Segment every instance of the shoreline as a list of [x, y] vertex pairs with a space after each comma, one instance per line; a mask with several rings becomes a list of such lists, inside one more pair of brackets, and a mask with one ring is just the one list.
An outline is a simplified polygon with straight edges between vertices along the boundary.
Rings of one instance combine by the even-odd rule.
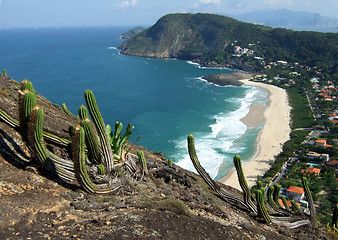
[[[283, 144], [290, 139], [289, 135], [291, 131], [290, 125], [290, 114], [291, 108], [288, 102], [288, 97], [286, 91], [283, 89], [275, 86], [257, 82], [252, 82], [246, 79], [241, 80], [241, 82], [246, 85], [261, 87], [269, 91], [269, 96], [270, 104], [265, 111], [255, 109], [255, 107], [250, 107], [249, 113], [242, 120], [249, 128], [255, 119], [249, 116], [258, 116], [264, 112], [265, 123], [259, 134], [258, 140], [258, 147], [257, 154], [251, 159], [242, 164], [245, 177], [249, 187], [251, 187], [256, 184], [257, 176], [263, 176], [266, 171], [270, 168], [270, 162], [274, 160], [274, 156], [279, 154], [282, 150]], [[241, 190], [235, 169], [233, 168], [228, 172], [226, 176], [218, 181], [226, 185], [229, 185], [237, 189]]]

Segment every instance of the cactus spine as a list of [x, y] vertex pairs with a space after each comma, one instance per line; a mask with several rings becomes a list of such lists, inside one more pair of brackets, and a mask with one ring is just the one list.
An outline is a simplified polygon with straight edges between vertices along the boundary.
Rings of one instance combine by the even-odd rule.
[[101, 144], [101, 146], [103, 154], [104, 163], [107, 171], [111, 172], [112, 169], [114, 164], [112, 150], [110, 146], [110, 142], [105, 126], [105, 124], [102, 117], [98, 107], [96, 101], [95, 97], [92, 91], [86, 89], [85, 94], [85, 98], [90, 114], [91, 115], [97, 129]]
[[257, 210], [255, 204], [252, 202], [251, 197], [251, 192], [246, 181], [243, 171], [240, 156], [238, 155], [236, 155], [233, 160], [234, 160], [234, 164], [237, 172], [238, 180], [242, 189], [243, 193], [243, 197], [244, 201], [252, 212], [257, 213]]
[[313, 200], [311, 192], [308, 186], [307, 180], [306, 177], [302, 177], [302, 183], [305, 193], [306, 197], [308, 201], [310, 213], [311, 219], [312, 217], [312, 222], [315, 226], [317, 225], [316, 214]]
[[258, 215], [265, 220], [266, 223], [271, 223], [272, 221], [272, 220], [268, 213], [266, 209], [265, 204], [264, 196], [261, 190], [258, 190], [256, 196], [257, 205]]

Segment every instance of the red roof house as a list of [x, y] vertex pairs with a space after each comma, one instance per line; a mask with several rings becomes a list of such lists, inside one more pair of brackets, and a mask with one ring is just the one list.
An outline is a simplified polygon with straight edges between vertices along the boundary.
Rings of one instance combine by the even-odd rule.
[[319, 175], [321, 170], [321, 169], [313, 167], [310, 167], [306, 169], [302, 169], [301, 172], [301, 173], [305, 173]]

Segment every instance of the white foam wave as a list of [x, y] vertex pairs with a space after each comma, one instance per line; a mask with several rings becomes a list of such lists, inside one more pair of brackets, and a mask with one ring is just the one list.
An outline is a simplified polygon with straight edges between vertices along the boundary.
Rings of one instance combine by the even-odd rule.
[[[244, 98], [232, 98], [232, 102], [238, 102], [240, 106], [234, 111], [227, 113], [220, 113], [212, 117], [215, 122], [209, 126], [210, 132], [198, 133], [195, 134], [195, 144], [197, 155], [202, 165], [210, 175], [214, 179], [217, 175], [220, 167], [223, 162], [230, 159], [226, 159], [226, 154], [237, 154], [246, 150], [245, 146], [241, 146], [240, 144], [234, 144], [234, 142], [242, 136], [247, 131], [247, 126], [239, 120], [248, 114], [251, 103], [256, 100], [256, 95], [259, 89], [253, 88], [248, 88]], [[174, 159], [182, 159], [177, 164], [182, 167], [192, 171], [196, 171], [195, 170], [187, 153], [187, 144], [185, 139], [174, 141], [177, 151], [177, 153]]]
[[111, 47], [108, 47], [108, 49], [118, 50], [117, 49], [117, 47], [113, 47], [115, 46]]

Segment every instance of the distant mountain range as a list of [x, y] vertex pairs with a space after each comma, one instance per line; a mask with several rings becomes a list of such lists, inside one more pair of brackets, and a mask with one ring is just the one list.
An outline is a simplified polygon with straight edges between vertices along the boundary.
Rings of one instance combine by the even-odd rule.
[[289, 28], [295, 30], [304, 30], [330, 32], [338, 32], [338, 19], [334, 18], [324, 17], [317, 13], [313, 13], [302, 11], [293, 11], [285, 9], [279, 9], [277, 10], [257, 10], [250, 12], [245, 13], [238, 15], [226, 15], [242, 21], [273, 27]]

